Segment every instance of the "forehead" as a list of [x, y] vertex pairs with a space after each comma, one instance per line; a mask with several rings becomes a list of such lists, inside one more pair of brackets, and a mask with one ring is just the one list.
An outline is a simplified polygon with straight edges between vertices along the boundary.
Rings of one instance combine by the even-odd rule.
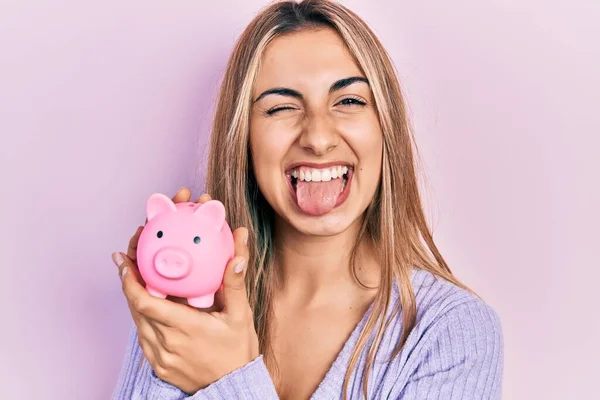
[[361, 70], [344, 42], [337, 32], [330, 28], [320, 28], [296, 32], [278, 37], [269, 44], [263, 54], [254, 89], [254, 94], [275, 86], [285, 86], [299, 89], [306, 88], [328, 86], [339, 79], [351, 76], [364, 76]]

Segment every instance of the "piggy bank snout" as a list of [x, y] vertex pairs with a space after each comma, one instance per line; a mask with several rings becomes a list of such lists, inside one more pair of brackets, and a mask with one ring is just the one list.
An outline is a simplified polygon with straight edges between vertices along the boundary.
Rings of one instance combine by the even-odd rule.
[[185, 251], [177, 248], [166, 248], [157, 252], [154, 259], [154, 267], [159, 274], [166, 278], [175, 279], [179, 279], [183, 278], [189, 274], [192, 266], [189, 257]]

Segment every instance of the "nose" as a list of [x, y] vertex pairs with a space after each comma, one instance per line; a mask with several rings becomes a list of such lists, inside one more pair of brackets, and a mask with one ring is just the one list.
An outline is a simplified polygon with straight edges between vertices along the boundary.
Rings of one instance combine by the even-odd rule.
[[322, 113], [311, 113], [306, 119], [306, 123], [304, 128], [300, 137], [299, 143], [302, 148], [318, 156], [322, 156], [325, 155], [335, 148], [339, 143], [340, 138], [329, 116]]
[[189, 258], [183, 250], [175, 249], [163, 249], [156, 254], [154, 261], [154, 265], [157, 272], [165, 278], [174, 279], [179, 279], [183, 278], [189, 274], [191, 269]]

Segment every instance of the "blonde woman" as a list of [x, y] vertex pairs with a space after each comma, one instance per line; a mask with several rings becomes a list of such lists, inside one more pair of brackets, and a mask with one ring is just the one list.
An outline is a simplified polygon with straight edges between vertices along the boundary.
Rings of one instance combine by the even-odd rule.
[[[500, 399], [503, 361], [503, 338], [497, 313], [455, 278], [435, 245], [421, 206], [414, 163], [413, 144], [401, 91], [392, 63], [377, 37], [357, 15], [338, 3], [322, 0], [276, 2], [262, 11], [249, 25], [237, 43], [224, 76], [212, 132], [205, 194], [199, 201], [216, 198], [225, 204], [230, 225], [234, 228], [236, 255], [227, 267], [216, 307], [206, 310], [193, 309], [180, 299], [158, 299], [147, 294], [135, 263], [135, 250], [141, 226], [131, 239], [128, 252], [113, 254], [135, 325], [113, 399], [317, 399]], [[189, 201], [191, 192], [185, 188], [176, 194], [173, 201]]]

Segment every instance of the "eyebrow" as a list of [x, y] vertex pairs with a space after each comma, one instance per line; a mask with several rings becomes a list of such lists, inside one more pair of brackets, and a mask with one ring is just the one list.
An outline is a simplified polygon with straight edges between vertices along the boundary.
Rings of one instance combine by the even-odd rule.
[[[288, 88], [280, 87], [276, 87], [265, 91], [260, 94], [253, 103], [257, 102], [261, 99], [268, 95], [274, 94], [284, 96], [296, 98], [302, 100], [304, 98], [302, 94], [296, 90]], [[359, 76], [350, 77], [341, 79], [333, 83], [330, 88], [329, 91], [330, 94], [336, 91], [340, 90], [357, 82], [361, 82], [369, 84], [368, 80], [364, 77]]]

